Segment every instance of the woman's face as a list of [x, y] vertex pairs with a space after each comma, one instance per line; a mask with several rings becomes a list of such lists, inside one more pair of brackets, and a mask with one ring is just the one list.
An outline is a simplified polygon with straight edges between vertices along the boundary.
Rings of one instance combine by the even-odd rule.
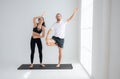
[[43, 24], [44, 20], [43, 17], [40, 17], [38, 20], [39, 24], [40, 23], [42, 22]]

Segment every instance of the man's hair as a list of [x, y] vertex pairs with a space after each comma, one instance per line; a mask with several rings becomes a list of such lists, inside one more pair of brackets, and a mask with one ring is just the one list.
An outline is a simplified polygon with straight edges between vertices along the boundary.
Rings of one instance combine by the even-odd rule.
[[56, 16], [58, 15], [62, 16], [61, 13], [57, 13]]

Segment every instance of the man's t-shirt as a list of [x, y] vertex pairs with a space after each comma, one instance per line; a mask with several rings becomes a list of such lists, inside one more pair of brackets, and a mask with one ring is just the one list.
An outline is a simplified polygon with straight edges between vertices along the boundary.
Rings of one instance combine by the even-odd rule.
[[53, 24], [51, 28], [54, 32], [54, 36], [61, 38], [64, 38], [65, 36], [65, 32], [67, 21], [66, 22], [60, 21], [58, 24], [57, 22]]

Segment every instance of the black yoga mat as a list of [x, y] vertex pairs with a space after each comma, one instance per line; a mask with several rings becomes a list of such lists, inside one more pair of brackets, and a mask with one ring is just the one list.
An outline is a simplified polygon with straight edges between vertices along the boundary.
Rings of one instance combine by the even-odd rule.
[[73, 68], [72, 64], [61, 64], [60, 67], [56, 67], [56, 64], [45, 64], [45, 67], [41, 67], [40, 64], [34, 64], [34, 67], [33, 68], [29, 68], [30, 64], [23, 64], [17, 69], [20, 70], [46, 70], [44, 69], [49, 70], [53, 70], [58, 69], [62, 70], [63, 69], [73, 69]]

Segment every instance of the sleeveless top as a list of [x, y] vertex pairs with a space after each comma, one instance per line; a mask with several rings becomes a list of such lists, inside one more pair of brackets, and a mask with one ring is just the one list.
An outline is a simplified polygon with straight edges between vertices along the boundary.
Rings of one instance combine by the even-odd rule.
[[36, 27], [33, 28], [33, 32], [39, 33], [39, 35], [42, 31], [42, 29], [38, 29], [37, 25]]

